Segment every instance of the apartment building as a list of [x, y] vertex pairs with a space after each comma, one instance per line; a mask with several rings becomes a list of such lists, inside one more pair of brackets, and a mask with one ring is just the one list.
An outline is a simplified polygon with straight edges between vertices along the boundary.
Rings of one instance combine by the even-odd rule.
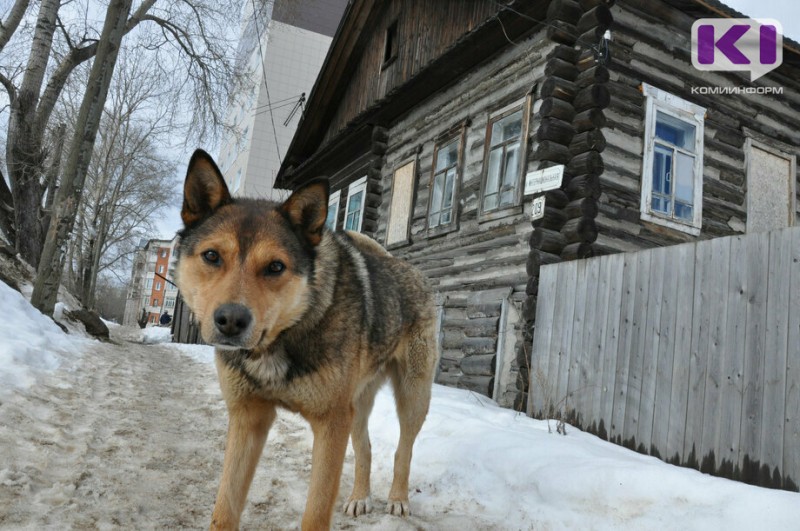
[[142, 241], [133, 262], [131, 278], [128, 291], [123, 324], [129, 326], [136, 326], [144, 310], [148, 324], [157, 324], [161, 314], [165, 311], [172, 317], [178, 292], [174, 283], [175, 247], [177, 239], [168, 240], [156, 239]]

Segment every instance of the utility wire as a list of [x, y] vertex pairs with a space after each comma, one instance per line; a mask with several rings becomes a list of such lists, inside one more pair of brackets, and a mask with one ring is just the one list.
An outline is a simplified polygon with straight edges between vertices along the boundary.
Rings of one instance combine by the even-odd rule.
[[277, 139], [277, 131], [272, 110], [272, 105], [270, 98], [267, 79], [267, 75], [264, 63], [265, 63], [261, 41], [262, 37], [258, 23], [258, 11], [254, 0], [251, 0], [253, 8], [253, 18], [257, 36], [258, 34], [258, 47], [262, 72], [271, 122], [276, 150], [280, 165], [282, 165], [282, 159]]

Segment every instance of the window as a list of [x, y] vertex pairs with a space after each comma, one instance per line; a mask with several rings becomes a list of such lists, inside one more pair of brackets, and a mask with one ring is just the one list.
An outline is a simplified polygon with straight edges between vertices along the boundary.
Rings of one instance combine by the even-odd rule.
[[166, 249], [162, 249], [161, 252], [161, 257], [164, 258], [167, 256], [168, 250]]
[[362, 227], [363, 218], [365, 206], [366, 192], [366, 183], [367, 177], [365, 176], [351, 184], [348, 189], [348, 197], [346, 206], [345, 221], [345, 230], [350, 230], [360, 232]]
[[390, 65], [395, 59], [397, 55], [397, 22], [395, 21], [386, 29], [385, 39], [383, 61], [381, 69], [383, 69]]
[[165, 301], [165, 308], [173, 308], [175, 303], [175, 299], [171, 298], [167, 298]]
[[647, 84], [643, 84], [643, 91], [646, 97], [646, 112], [641, 207], [641, 216], [644, 220], [698, 235], [702, 221], [702, 171], [704, 119], [705, 109]]
[[416, 169], [416, 161], [410, 161], [395, 170], [393, 174], [391, 201], [389, 211], [386, 241], [386, 246], [408, 243], [411, 216], [413, 208], [413, 200]]
[[328, 211], [325, 225], [329, 230], [335, 231], [337, 225], [341, 191], [337, 189], [337, 191], [330, 195], [328, 203]]
[[774, 230], [795, 225], [796, 217], [796, 161], [792, 147], [744, 127], [745, 136], [745, 159], [747, 186], [747, 216], [746, 229], [748, 233]]
[[162, 283], [160, 281], [155, 283], [155, 289], [156, 291], [160, 291], [162, 286]]
[[483, 214], [518, 205], [520, 200], [520, 186], [522, 170], [525, 164], [526, 141], [528, 125], [527, 117], [530, 113], [530, 96], [524, 102], [516, 103], [495, 112], [489, 117], [486, 138], [486, 151], [484, 161], [484, 174], [481, 204], [481, 213]]
[[152, 306], [158, 306], [159, 304], [159, 299], [155, 298], [153, 300]]
[[455, 193], [458, 176], [458, 169], [460, 137], [455, 137], [436, 147], [434, 151], [429, 203], [428, 224], [429, 230], [450, 225], [455, 217]]
[[145, 289], [152, 289], [153, 284], [153, 280], [152, 278], [148, 278], [145, 285]]
[[164, 265], [163, 267], [163, 265], [159, 265], [158, 268], [158, 272], [159, 274], [163, 274]]

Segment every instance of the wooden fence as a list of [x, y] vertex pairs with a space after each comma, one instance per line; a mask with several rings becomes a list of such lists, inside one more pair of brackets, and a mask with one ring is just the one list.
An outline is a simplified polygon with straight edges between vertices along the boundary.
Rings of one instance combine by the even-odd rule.
[[532, 357], [528, 412], [538, 418], [560, 416], [601, 437], [674, 463], [722, 476], [771, 487], [797, 490], [800, 473], [800, 227], [543, 266], [541, 272]]
[[172, 330], [173, 342], [180, 343], [203, 344], [199, 331], [199, 326], [194, 320], [192, 313], [179, 293], [176, 299], [176, 303], [172, 323]]

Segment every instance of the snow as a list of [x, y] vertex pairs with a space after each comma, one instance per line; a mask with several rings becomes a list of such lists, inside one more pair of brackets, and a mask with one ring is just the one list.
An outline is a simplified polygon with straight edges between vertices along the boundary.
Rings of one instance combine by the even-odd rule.
[[169, 343], [171, 340], [171, 328], [167, 327], [151, 326], [152, 327], [147, 327], [141, 330], [141, 341], [146, 344], [163, 343]]
[[[85, 338], [65, 334], [52, 320], [31, 306], [25, 297], [0, 281], [0, 303], [4, 310], [4, 317], [0, 322], [0, 400], [15, 389], [27, 387], [34, 383], [38, 372], [51, 371], [59, 367], [64, 360], [73, 360], [88, 342]], [[63, 313], [63, 305], [59, 302], [58, 311]]]
[[[207, 527], [221, 469], [227, 416], [218, 388], [211, 347], [167, 343], [169, 328], [111, 328], [114, 343], [101, 343], [67, 335], [28, 305], [24, 298], [0, 282], [0, 297], [8, 311], [0, 326], [0, 449], [0, 529], [135, 529]], [[410, 499], [413, 515], [404, 519], [386, 515], [383, 510], [391, 481], [393, 456], [399, 432], [390, 388], [380, 390], [370, 422], [372, 449], [372, 512], [355, 520], [336, 512], [334, 529], [598, 529], [796, 529], [800, 494], [760, 488], [709, 476], [629, 451], [567, 426], [567, 435], [556, 434], [553, 425], [504, 409], [481, 395], [435, 385], [430, 412], [413, 450]], [[282, 411], [273, 426], [243, 514], [242, 528], [297, 529], [303, 509], [309, 479], [312, 433], [300, 416]], [[348, 448], [339, 496], [340, 505], [347, 498], [353, 482], [353, 454]]]

